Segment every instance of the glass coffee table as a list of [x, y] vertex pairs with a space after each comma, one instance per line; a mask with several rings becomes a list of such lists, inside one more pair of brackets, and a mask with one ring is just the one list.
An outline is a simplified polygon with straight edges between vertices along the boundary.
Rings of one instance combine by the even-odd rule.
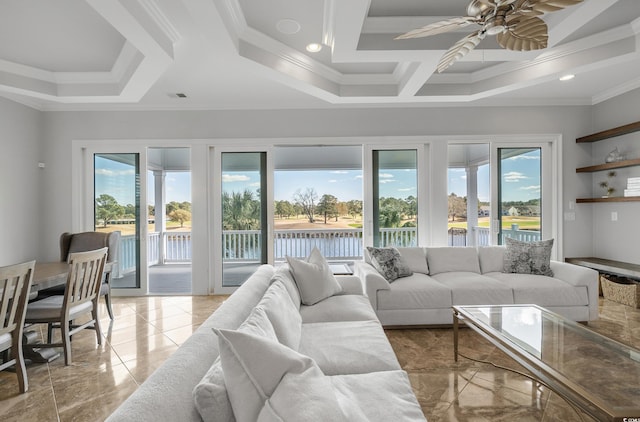
[[640, 421], [640, 351], [605, 337], [579, 324], [536, 305], [494, 305], [490, 306], [454, 306], [454, 359], [458, 359], [458, 329], [460, 320], [530, 371], [534, 377], [550, 387], [555, 392], [598, 420], [607, 421]]

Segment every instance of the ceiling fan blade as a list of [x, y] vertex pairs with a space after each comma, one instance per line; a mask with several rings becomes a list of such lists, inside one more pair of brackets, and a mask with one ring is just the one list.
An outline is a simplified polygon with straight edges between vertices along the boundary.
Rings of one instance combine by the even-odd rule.
[[517, 19], [513, 19], [505, 31], [497, 35], [496, 39], [500, 46], [506, 49], [517, 51], [526, 51], [542, 49], [547, 47], [548, 39], [548, 32], [546, 23], [538, 17], [534, 16], [522, 16]]
[[575, 5], [582, 2], [584, 0], [539, 0], [532, 5], [532, 10], [544, 13], [548, 13], [563, 9], [567, 7]]
[[485, 33], [479, 30], [468, 35], [460, 40], [445, 53], [440, 60], [437, 67], [438, 74], [442, 72], [458, 60], [475, 48], [486, 35]]
[[463, 27], [478, 21], [478, 18], [466, 16], [468, 17], [458, 17], [436, 22], [418, 29], [413, 30], [396, 37], [395, 40], [404, 39], [408, 39], [424, 37], [443, 33]]

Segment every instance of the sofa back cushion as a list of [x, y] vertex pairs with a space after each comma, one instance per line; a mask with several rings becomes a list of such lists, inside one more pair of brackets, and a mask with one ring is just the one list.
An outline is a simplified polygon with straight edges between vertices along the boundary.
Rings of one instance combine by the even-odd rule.
[[482, 246], [478, 248], [478, 254], [480, 267], [482, 274], [493, 272], [503, 272], [504, 266], [504, 260], [505, 246]]
[[429, 274], [429, 268], [426, 255], [426, 248], [418, 247], [398, 247], [397, 249], [404, 260], [412, 272], [416, 273]]
[[296, 308], [300, 309], [301, 301], [301, 297], [296, 283], [290, 270], [290, 268], [286, 263], [277, 268], [271, 280], [271, 283], [278, 281], [282, 282], [290, 296]]
[[280, 280], [276, 280], [267, 290], [263, 298], [258, 304], [256, 308], [264, 310], [272, 325], [277, 338], [280, 343], [294, 350], [298, 350], [300, 344], [302, 324], [302, 320], [298, 308], [294, 305], [284, 284]]
[[432, 247], [427, 249], [427, 258], [430, 274], [433, 275], [445, 272], [469, 272], [480, 273], [480, 269], [477, 251], [472, 247]]

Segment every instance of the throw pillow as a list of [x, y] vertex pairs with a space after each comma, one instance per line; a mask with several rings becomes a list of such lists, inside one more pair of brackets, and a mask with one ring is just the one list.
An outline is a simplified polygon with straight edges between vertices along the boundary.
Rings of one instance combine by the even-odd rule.
[[302, 320], [299, 311], [292, 301], [287, 290], [282, 281], [278, 280], [271, 284], [256, 307], [257, 308], [263, 308], [272, 325], [278, 340], [282, 344], [294, 350], [298, 350], [301, 338]]
[[396, 248], [390, 247], [379, 248], [371, 247], [367, 247], [367, 250], [371, 258], [371, 263], [374, 267], [388, 282], [392, 282], [399, 278], [412, 275], [413, 273]]
[[232, 406], [237, 422], [252, 421], [312, 421], [319, 420], [344, 421], [359, 420], [349, 416], [358, 415], [359, 407], [346, 414], [342, 409], [335, 390], [330, 381], [322, 372], [311, 358], [294, 351], [280, 344], [261, 337], [237, 331], [217, 330], [220, 348], [221, 360]]
[[509, 238], [505, 238], [506, 249], [504, 256], [504, 273], [517, 273], [553, 276], [553, 272], [550, 267], [550, 260], [554, 239], [544, 241], [532, 242], [524, 242]]
[[204, 422], [234, 422], [235, 419], [224, 380], [224, 376], [221, 365], [220, 357], [218, 357], [199, 383], [195, 387], [193, 391], [194, 402], [197, 409]]
[[327, 262], [318, 249], [314, 247], [307, 260], [302, 260], [288, 256], [286, 258], [291, 270], [291, 272], [298, 287], [302, 303], [306, 305], [312, 305], [322, 300], [339, 293], [342, 291], [341, 287], [332, 272]]
[[429, 269], [426, 256], [426, 249], [422, 247], [399, 247], [397, 249], [400, 254], [400, 257], [405, 261], [408, 266], [414, 273], [418, 273], [429, 274]]

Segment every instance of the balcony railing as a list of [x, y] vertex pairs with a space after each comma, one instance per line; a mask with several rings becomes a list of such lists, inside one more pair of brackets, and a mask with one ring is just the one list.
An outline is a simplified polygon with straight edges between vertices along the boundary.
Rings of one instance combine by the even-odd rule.
[[[331, 260], [342, 259], [360, 259], [363, 255], [363, 229], [338, 229], [334, 230], [278, 230], [274, 232], [274, 260], [284, 260], [286, 256], [307, 257], [313, 248], [317, 247], [326, 258]], [[181, 232], [163, 233], [162, 243], [158, 232], [148, 234], [148, 253], [147, 260], [150, 265], [165, 263], [190, 262], [192, 258], [191, 232]], [[262, 236], [260, 230], [232, 230], [223, 232], [224, 261], [259, 261]], [[407, 247], [417, 245], [417, 228], [381, 228], [380, 233], [380, 244], [384, 246]], [[136, 241], [133, 235], [121, 237], [119, 264], [119, 273], [126, 273], [136, 269], [135, 259]], [[510, 237], [524, 241], [537, 241], [541, 239], [540, 231], [520, 230], [517, 225], [512, 225], [511, 229], [503, 229], [502, 237]], [[490, 229], [485, 227], [474, 227], [472, 232], [475, 237], [475, 244], [479, 246], [489, 245], [491, 238]], [[449, 246], [464, 246], [468, 245], [466, 229], [458, 231], [450, 231], [448, 238]]]

